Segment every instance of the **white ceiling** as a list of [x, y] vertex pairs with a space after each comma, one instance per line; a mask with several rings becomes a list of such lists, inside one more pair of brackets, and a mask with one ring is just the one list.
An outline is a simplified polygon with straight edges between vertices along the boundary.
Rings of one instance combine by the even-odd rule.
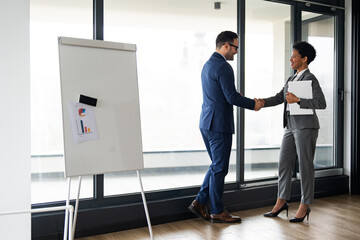
[[[105, 8], [105, 12], [110, 10], [114, 11], [127, 12], [162, 14], [173, 15], [171, 14], [181, 15], [212, 17], [217, 17], [231, 18], [236, 17], [237, 11], [237, 0], [221, 0], [221, 10], [214, 10], [214, 0], [104, 0]], [[272, 19], [285, 17], [289, 14], [284, 12], [284, 8], [289, 9], [288, 5], [274, 3], [261, 0], [248, 0], [246, 3], [248, 9], [257, 9], [251, 13], [247, 11], [248, 17], [255, 17]], [[61, 14], [61, 9], [68, 9], [72, 8], [92, 11], [92, 0], [30, 0], [31, 8], [44, 8], [59, 9], [60, 11], [53, 11], [53, 15], [57, 13]]]
[[[214, 0], [104, 0], [105, 8], [105, 21], [108, 21], [133, 25], [140, 25], [144, 26], [153, 24], [162, 25], [165, 27], [174, 28], [180, 27], [184, 28], [189, 27], [205, 28], [211, 25], [220, 27], [222, 25], [231, 23], [236, 29], [237, 4], [237, 0], [221, 0], [221, 10], [214, 10]], [[43, 21], [92, 23], [92, 0], [30, 0], [31, 12], [31, 20]], [[247, 19], [265, 20], [277, 21], [275, 20], [289, 20], [290, 16], [290, 5], [282, 4], [261, 0], [246, 0], [246, 15]]]

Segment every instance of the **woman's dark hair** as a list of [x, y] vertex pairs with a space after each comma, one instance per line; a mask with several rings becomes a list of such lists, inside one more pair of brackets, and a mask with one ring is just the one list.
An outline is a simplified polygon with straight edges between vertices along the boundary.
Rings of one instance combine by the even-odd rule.
[[239, 36], [235, 33], [230, 31], [223, 31], [217, 36], [216, 41], [216, 48], [221, 48], [222, 45], [226, 43], [233, 43], [235, 38], [236, 40], [238, 37]]
[[293, 49], [298, 51], [302, 58], [307, 57], [307, 64], [309, 64], [315, 59], [316, 55], [316, 51], [314, 47], [310, 44], [304, 41], [300, 42], [298, 42], [293, 45]]

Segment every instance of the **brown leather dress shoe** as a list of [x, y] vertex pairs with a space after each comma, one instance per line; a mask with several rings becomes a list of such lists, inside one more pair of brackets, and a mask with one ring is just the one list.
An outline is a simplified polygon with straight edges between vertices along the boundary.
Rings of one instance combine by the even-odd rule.
[[240, 217], [236, 216], [234, 216], [230, 214], [225, 210], [222, 213], [218, 214], [211, 214], [210, 217], [210, 221], [213, 223], [238, 223], [242, 221]]
[[188, 208], [189, 210], [199, 217], [203, 219], [208, 220], [209, 218], [208, 209], [207, 211], [207, 206], [200, 204], [198, 201], [194, 200]]

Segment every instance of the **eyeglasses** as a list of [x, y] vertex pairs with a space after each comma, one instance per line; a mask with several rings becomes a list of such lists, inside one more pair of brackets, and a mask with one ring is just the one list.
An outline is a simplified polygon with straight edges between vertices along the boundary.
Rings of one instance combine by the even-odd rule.
[[234, 45], [230, 43], [228, 43], [229, 45], [233, 47], [237, 50], [238, 50], [238, 46]]

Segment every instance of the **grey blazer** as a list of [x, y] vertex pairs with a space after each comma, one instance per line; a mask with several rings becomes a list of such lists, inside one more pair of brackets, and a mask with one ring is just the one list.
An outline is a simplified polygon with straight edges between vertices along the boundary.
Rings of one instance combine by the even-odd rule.
[[[313, 109], [313, 115], [293, 115], [296, 130], [297, 129], [313, 128], [320, 129], [318, 118], [315, 109], [326, 109], [326, 101], [323, 93], [319, 83], [315, 76], [307, 69], [300, 77], [297, 81], [312, 80], [312, 87], [313, 99], [304, 99], [300, 98], [300, 108]], [[284, 127], [286, 127], [286, 117], [287, 119], [286, 108], [287, 103], [286, 100], [286, 95], [288, 88], [288, 83], [294, 76], [290, 76], [286, 82], [282, 90], [273, 97], [265, 98], [265, 103], [264, 107], [269, 107], [277, 105], [284, 103]]]

